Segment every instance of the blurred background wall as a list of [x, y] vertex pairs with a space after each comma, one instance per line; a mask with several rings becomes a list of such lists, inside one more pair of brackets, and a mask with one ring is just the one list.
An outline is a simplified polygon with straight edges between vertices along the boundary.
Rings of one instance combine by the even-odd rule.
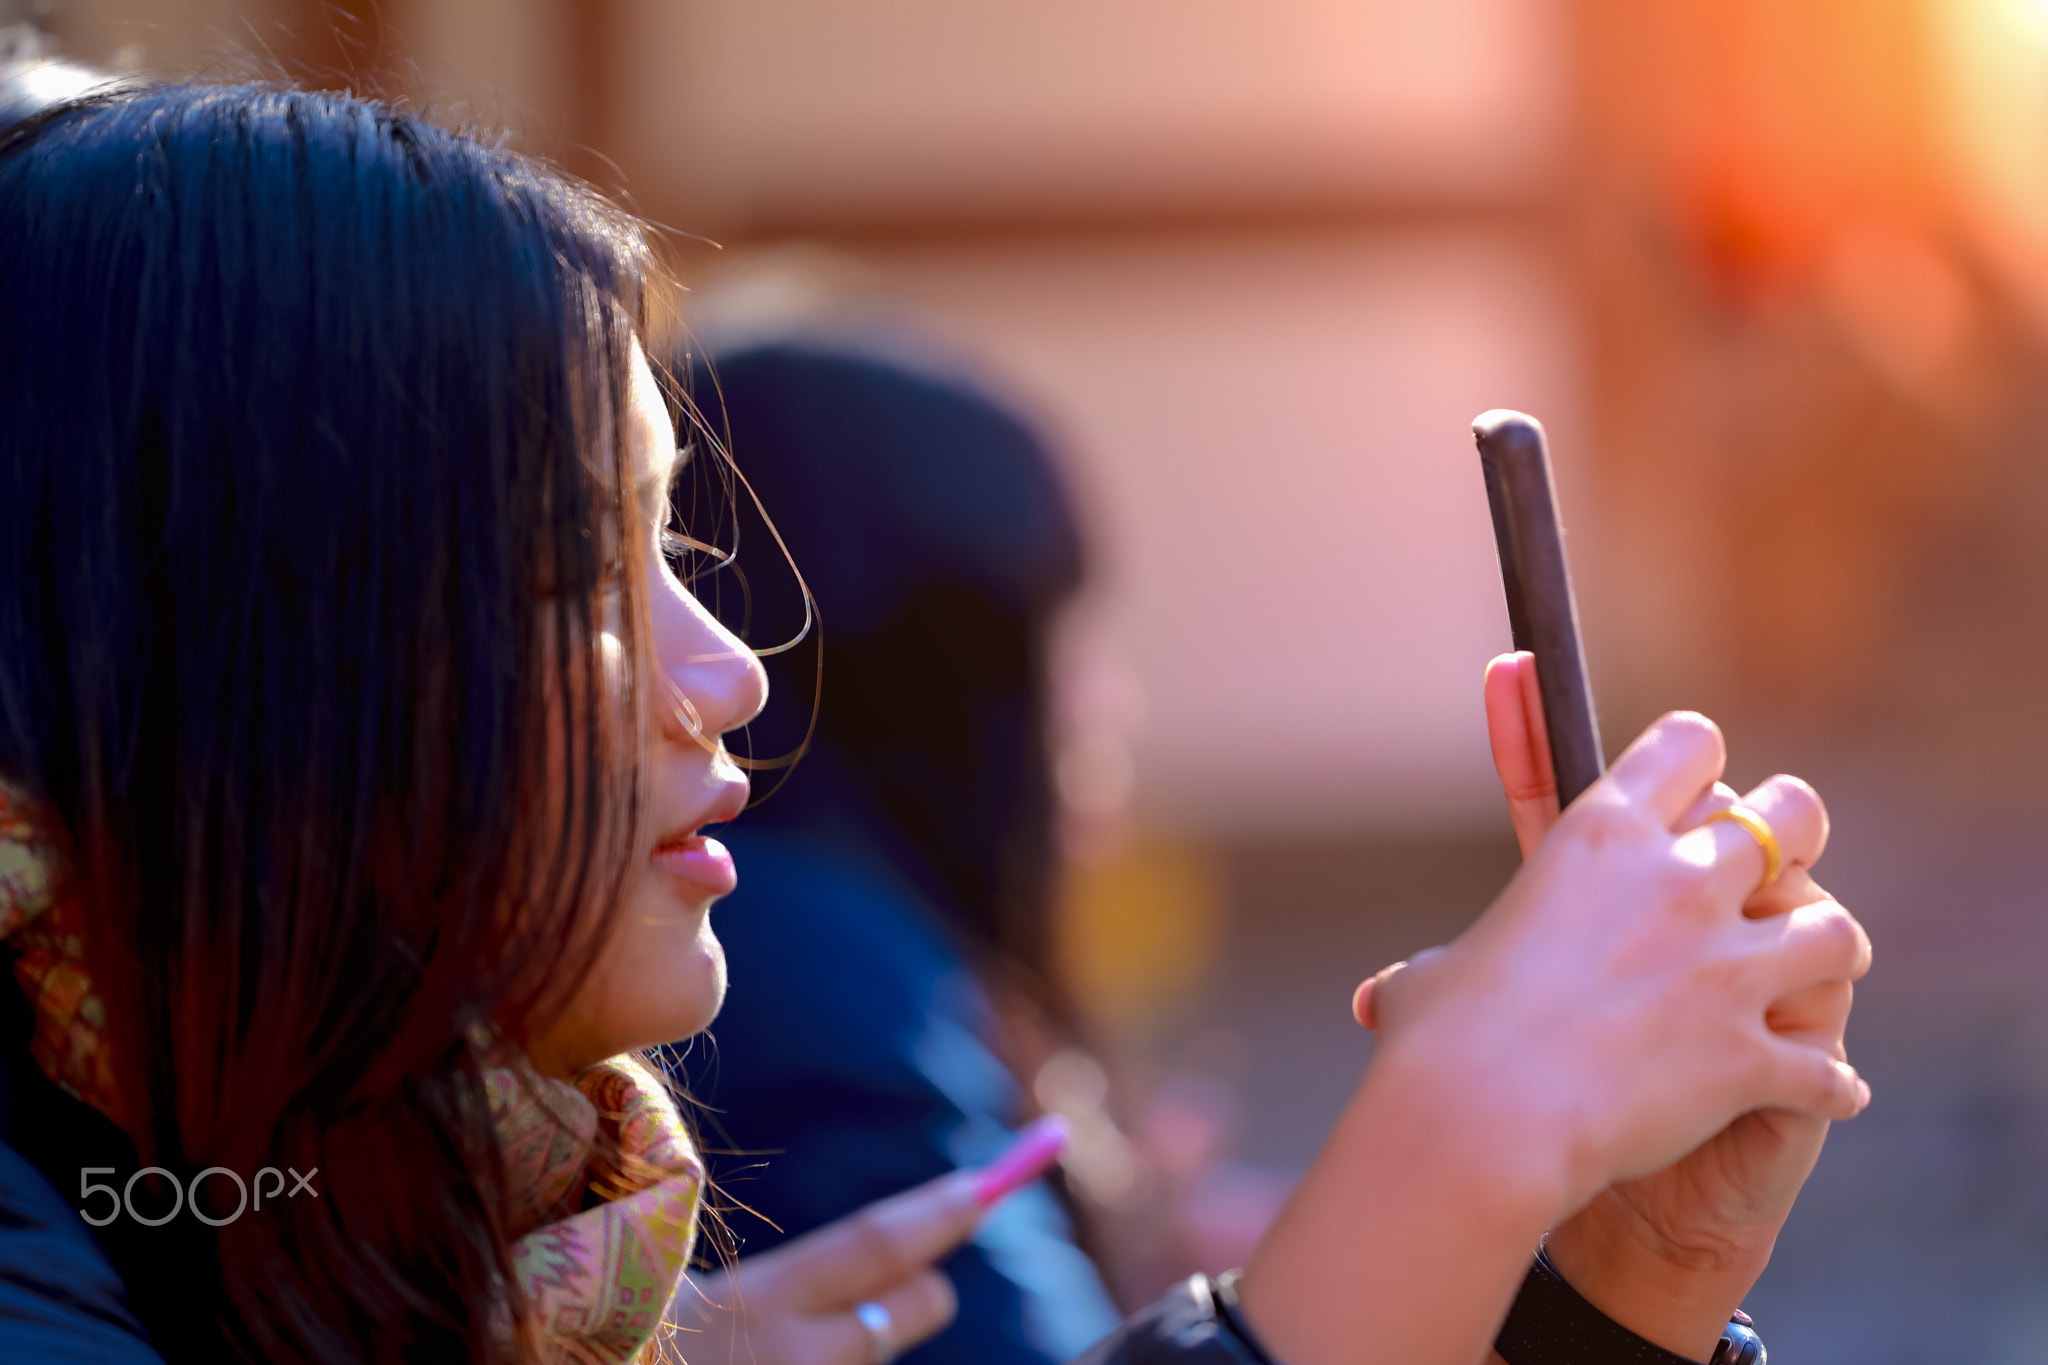
[[70, 56], [130, 68], [285, 71], [427, 97], [448, 116], [501, 125], [670, 228], [696, 326], [728, 332], [784, 314], [886, 316], [951, 346], [1059, 438], [1089, 522], [1096, 573], [1066, 650], [1064, 789], [1082, 813], [1065, 921], [1069, 956], [1118, 1074], [1126, 1127], [1205, 1172], [1188, 1237], [1154, 1255], [1176, 1265], [1229, 1255], [1305, 1162], [1368, 1055], [1345, 1007], [1357, 979], [1468, 922], [1516, 864], [1486, 761], [1478, 676], [1507, 637], [1468, 419], [1489, 406], [1525, 407], [1551, 427], [1609, 749], [1665, 708], [1696, 706], [1724, 720], [1740, 785], [1787, 767], [1819, 783], [1838, 822], [1823, 876], [1872, 926], [1879, 954], [1850, 1038], [1879, 1103], [1837, 1136], [1752, 1306], [1779, 1360], [2038, 1362], [2048, 1321], [2048, 923], [2037, 884], [2044, 810], [2048, 478], [2034, 415], [2048, 330], [2048, 4], [2040, 0], [997, 0], [381, 0], [375, 7], [294, 0], [15, 0]]

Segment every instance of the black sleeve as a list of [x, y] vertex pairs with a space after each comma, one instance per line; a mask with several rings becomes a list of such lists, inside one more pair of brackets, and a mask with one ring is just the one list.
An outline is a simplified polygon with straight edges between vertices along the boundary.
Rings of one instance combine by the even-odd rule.
[[1073, 1365], [1276, 1365], [1252, 1334], [1235, 1307], [1234, 1273], [1216, 1281], [1200, 1274], [1175, 1287], [1154, 1304], [1130, 1317], [1114, 1332], [1079, 1358]]

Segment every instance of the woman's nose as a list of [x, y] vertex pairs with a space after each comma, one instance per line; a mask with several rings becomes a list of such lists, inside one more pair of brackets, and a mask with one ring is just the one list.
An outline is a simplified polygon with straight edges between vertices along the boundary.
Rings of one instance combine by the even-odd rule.
[[682, 618], [665, 630], [658, 628], [659, 662], [668, 703], [662, 710], [673, 739], [711, 738], [746, 724], [762, 711], [769, 690], [765, 671], [757, 655], [693, 599], [684, 594]]

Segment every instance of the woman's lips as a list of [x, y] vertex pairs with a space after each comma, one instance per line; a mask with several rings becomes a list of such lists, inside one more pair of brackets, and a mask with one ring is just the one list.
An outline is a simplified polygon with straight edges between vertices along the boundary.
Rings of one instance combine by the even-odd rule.
[[715, 895], [729, 894], [737, 888], [737, 873], [731, 854], [719, 841], [700, 834], [664, 844], [652, 854], [653, 862], [669, 875]]

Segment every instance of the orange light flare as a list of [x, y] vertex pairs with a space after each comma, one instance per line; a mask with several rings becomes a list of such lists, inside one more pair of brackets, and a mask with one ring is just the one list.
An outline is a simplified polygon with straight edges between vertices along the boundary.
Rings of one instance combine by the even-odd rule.
[[1971, 356], [1984, 319], [1982, 277], [2020, 276], [2048, 326], [2048, 0], [1813, 0], [1794, 6], [1759, 0], [1685, 4], [1671, 32], [1670, 87], [1661, 94], [1664, 189], [1675, 236], [1710, 298], [1740, 316], [1762, 317], [1817, 308], [1875, 371], [1900, 389], [1939, 408], [1967, 400]]
[[2038, 328], [2048, 332], [2048, 0], [1927, 0], [1934, 59], [1938, 70], [1946, 187], [1960, 223]]
[[[2048, 0], [1992, 0], [1987, 4], [1982, 0], [1975, 0], [1974, 8], [1991, 10], [1991, 19], [2009, 29], [2014, 36], [2048, 44]], [[1962, 8], [1973, 7], [1972, 0], [1963, 0]]]

